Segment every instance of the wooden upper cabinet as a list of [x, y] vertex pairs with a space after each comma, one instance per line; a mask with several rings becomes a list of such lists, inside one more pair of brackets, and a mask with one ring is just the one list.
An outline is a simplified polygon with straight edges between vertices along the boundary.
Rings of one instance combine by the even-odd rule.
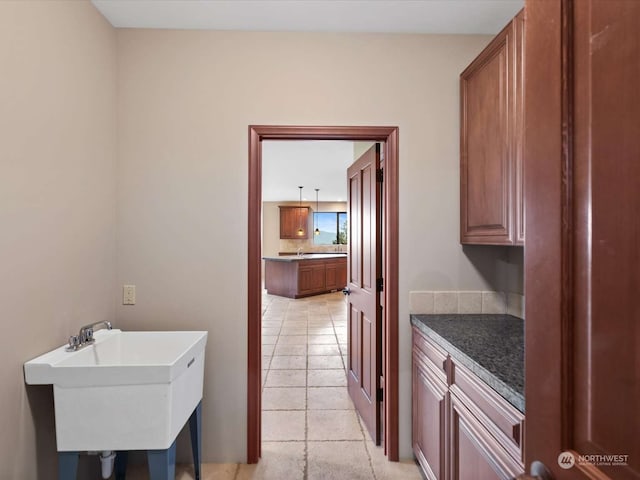
[[522, 179], [522, 149], [523, 17], [522, 10], [507, 27], [501, 31], [461, 75], [461, 147], [460, 166], [461, 188], [460, 192], [461, 244], [520, 245], [524, 243], [524, 213]]
[[[280, 206], [280, 239], [308, 239], [308, 229], [309, 207], [284, 206]], [[302, 228], [303, 234], [299, 233], [300, 228]]]

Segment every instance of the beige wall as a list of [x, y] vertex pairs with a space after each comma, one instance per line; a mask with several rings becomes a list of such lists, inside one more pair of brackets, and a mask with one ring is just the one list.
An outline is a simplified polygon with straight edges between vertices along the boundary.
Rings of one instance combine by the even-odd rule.
[[464, 289], [491, 290], [496, 279], [496, 264], [506, 255], [497, 249], [486, 248], [480, 260], [470, 261], [458, 242], [459, 204], [459, 130], [458, 75], [489, 40], [488, 36], [451, 36], [272, 33], [145, 30], [122, 30], [118, 32], [119, 96], [118, 284], [137, 284], [138, 305], [118, 308], [118, 322], [128, 328], [157, 329], [193, 328], [210, 330], [205, 379], [203, 456], [206, 461], [244, 461], [246, 444], [247, 302], [247, 126], [251, 124], [348, 125], [397, 125], [400, 132], [400, 424], [401, 456], [410, 457], [410, 331], [408, 313], [409, 290]]
[[[83, 325], [93, 320], [114, 320], [115, 257], [116, 53], [116, 32], [88, 2], [2, 1], [0, 7], [0, 223], [0, 302], [2, 329], [0, 340], [0, 406], [0, 479], [34, 480], [55, 478], [56, 461], [52, 394], [49, 386], [25, 387], [22, 363], [62, 344]], [[81, 462], [93, 473], [80, 478], [96, 478], [97, 459]]]

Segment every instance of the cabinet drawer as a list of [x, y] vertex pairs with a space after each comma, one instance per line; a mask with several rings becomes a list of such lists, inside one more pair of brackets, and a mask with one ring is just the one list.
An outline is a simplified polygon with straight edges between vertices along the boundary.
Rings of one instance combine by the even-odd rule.
[[429, 366], [443, 382], [448, 383], [448, 354], [427, 337], [414, 327], [413, 342], [413, 348], [419, 359]]
[[524, 428], [524, 415], [493, 390], [482, 382], [474, 374], [464, 367], [452, 361], [451, 366], [451, 393], [456, 395], [479, 421], [508, 453], [522, 465], [523, 461], [523, 451], [522, 447]]

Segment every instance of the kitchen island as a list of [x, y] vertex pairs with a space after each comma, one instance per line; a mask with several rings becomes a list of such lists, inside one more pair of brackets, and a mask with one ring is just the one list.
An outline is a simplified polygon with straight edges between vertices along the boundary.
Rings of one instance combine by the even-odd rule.
[[305, 254], [303, 255], [295, 255], [272, 257], [263, 257], [265, 264], [265, 287], [268, 294], [277, 295], [292, 298], [298, 298], [326, 293], [343, 289], [347, 282], [347, 254]]

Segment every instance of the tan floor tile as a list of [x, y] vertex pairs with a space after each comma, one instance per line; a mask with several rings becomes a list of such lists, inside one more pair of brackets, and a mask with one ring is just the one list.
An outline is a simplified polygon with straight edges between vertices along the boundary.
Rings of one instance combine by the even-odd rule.
[[270, 366], [272, 356], [270, 355], [263, 355], [262, 360], [262, 369], [269, 369], [269, 364]]
[[282, 324], [282, 328], [307, 328], [308, 326], [308, 321], [305, 319], [290, 319], [286, 318], [283, 322]]
[[363, 441], [355, 442], [350, 441], [346, 442], [308, 442], [308, 480], [370, 480], [374, 478]]
[[333, 335], [334, 333], [334, 328], [331, 326], [323, 326], [321, 327], [309, 327], [308, 330], [308, 334], [311, 335]]
[[275, 336], [279, 335], [280, 331], [280, 327], [263, 327], [262, 330], [262, 335], [265, 336]]
[[343, 364], [342, 357], [338, 355], [339, 356], [308, 356], [308, 369], [312, 370], [319, 369], [340, 369], [344, 367]]
[[262, 437], [263, 441], [284, 441], [305, 440], [305, 411], [262, 411]]
[[271, 361], [270, 368], [282, 370], [283, 369], [307, 369], [307, 356], [272, 356]]
[[273, 351], [274, 355], [291, 355], [298, 356], [307, 354], [307, 345], [286, 345], [278, 344]]
[[337, 334], [336, 336], [338, 343], [343, 344], [347, 344], [348, 340], [348, 338], [346, 334]]
[[354, 405], [349, 395], [346, 387], [307, 387], [307, 408], [310, 410], [354, 410]]
[[286, 326], [281, 329], [280, 334], [281, 335], [286, 335], [284, 336], [293, 335], [306, 335], [307, 333], [307, 329], [306, 325], [301, 324], [301, 326]]
[[[265, 385], [267, 387], [302, 387], [306, 386], [306, 378], [307, 372], [304, 370], [269, 370]], [[327, 372], [325, 371], [317, 371], [320, 372]]]
[[[320, 387], [329, 386], [347, 386], [347, 381], [344, 369], [333, 369], [331, 370], [308, 370], [308, 386], [316, 386]], [[275, 371], [271, 371], [268, 379], [267, 380], [267, 385], [271, 379], [271, 374]]]
[[262, 349], [261, 347], [263, 357], [264, 356], [268, 356], [272, 355], [274, 351], [275, 345], [271, 344], [267, 345], [262, 345]]
[[307, 435], [309, 440], [316, 440], [320, 441], [333, 440], [363, 440], [362, 432], [355, 411], [351, 410], [307, 410]]
[[293, 387], [289, 388], [281, 387], [270, 387], [268, 388], [264, 388], [262, 395], [262, 410], [304, 410], [306, 406], [306, 389], [303, 387]]
[[308, 342], [310, 345], [315, 344], [320, 344], [331, 345], [337, 343], [335, 335], [308, 335]]
[[389, 462], [385, 456], [382, 446], [376, 447], [370, 439], [364, 443], [371, 459], [371, 463], [377, 480], [422, 480], [422, 476], [417, 465], [413, 459], [405, 459], [398, 462]]
[[283, 325], [281, 320], [267, 320], [263, 318], [262, 325], [263, 328], [279, 328]]
[[335, 355], [339, 355], [341, 354], [338, 346], [334, 344], [335, 345], [320, 345], [317, 344], [313, 345], [308, 345], [308, 355], [312, 356], [313, 355], [328, 356]]
[[262, 335], [262, 343], [263, 345], [272, 344], [276, 344], [278, 339], [278, 336], [276, 335]]
[[307, 343], [307, 335], [291, 335], [289, 336], [279, 336], [277, 343], [279, 345], [298, 345]]
[[241, 464], [237, 475], [236, 480], [302, 480], [304, 477], [304, 465], [305, 447], [304, 442], [262, 442], [262, 456], [258, 464], [253, 465]]
[[342, 354], [348, 354], [348, 345], [345, 343], [340, 343], [339, 346], [340, 350]]
[[[209, 463], [201, 465], [201, 480], [235, 480], [240, 465], [234, 463], [226, 464]], [[128, 466], [126, 476], [127, 480], [149, 480], [149, 474], [147, 464], [140, 465], [132, 465]], [[176, 464], [175, 480], [191, 480], [195, 479], [193, 465], [189, 464]]]

